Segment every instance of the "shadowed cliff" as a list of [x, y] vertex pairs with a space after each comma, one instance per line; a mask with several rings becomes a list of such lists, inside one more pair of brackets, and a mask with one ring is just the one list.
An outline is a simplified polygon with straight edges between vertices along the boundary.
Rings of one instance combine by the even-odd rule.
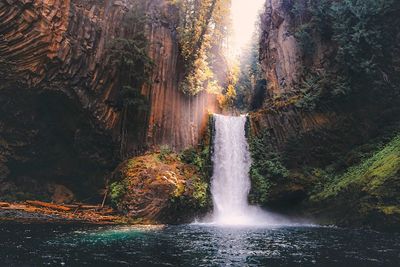
[[[368, 180], [379, 179], [353, 171], [362, 170], [369, 174], [371, 162], [380, 162], [377, 158], [386, 156], [384, 146], [397, 148], [393, 139], [399, 131], [398, 119], [400, 115], [398, 39], [400, 30], [397, 26], [400, 5], [394, 1], [367, 2], [349, 1], [273, 1], [266, 1], [260, 24], [259, 52], [262, 77], [266, 81], [262, 95], [253, 90], [253, 99], [256, 94], [263, 96], [256, 109], [250, 113], [250, 144], [253, 149], [253, 167], [251, 171], [254, 186], [251, 195], [251, 201], [284, 210], [307, 210], [314, 215], [324, 215], [331, 222], [349, 225], [372, 225], [376, 227], [395, 227], [399, 217], [397, 210], [399, 204], [397, 198], [393, 197], [393, 190], [398, 193], [398, 173], [380, 173], [383, 181], [378, 190], [373, 190], [367, 185]], [[334, 188], [336, 183], [346, 185], [335, 191], [335, 197], [322, 193]], [[398, 165], [397, 156], [392, 158], [393, 167]], [[380, 220], [386, 221], [379, 225]]]
[[[1, 137], [1, 180], [13, 183], [18, 175], [32, 179], [57, 180], [61, 183], [76, 187], [78, 180], [86, 180], [85, 176], [96, 176], [92, 185], [101, 186], [107, 173], [122, 159], [165, 144], [176, 150], [196, 146], [205, 130], [209, 113], [218, 109], [215, 95], [203, 92], [193, 97], [186, 96], [178, 90], [178, 84], [182, 77], [184, 70], [180, 56], [176, 32], [176, 10], [165, 1], [161, 0], [146, 1], [142, 11], [146, 18], [145, 32], [147, 44], [147, 53], [154, 65], [149, 82], [139, 89], [148, 104], [147, 110], [138, 112], [132, 109], [127, 120], [123, 119], [123, 111], [117, 104], [123, 86], [111, 50], [117, 39], [129, 39], [134, 31], [130, 28], [135, 26], [126, 23], [126, 17], [136, 8], [135, 1], [101, 1], [60, 0], [52, 1], [41, 0], [27, 1], [0, 1], [0, 70], [1, 78], [0, 95], [3, 106], [0, 121], [2, 126]], [[82, 154], [92, 154], [94, 150], [99, 150], [99, 161], [92, 167], [100, 171], [89, 174], [90, 168], [83, 163]], [[36, 174], [46, 172], [41, 166], [48, 164], [57, 167], [59, 174], [55, 174], [51, 171], [42, 177]], [[83, 145], [78, 140], [82, 132], [82, 126], [92, 140]], [[39, 151], [29, 155], [17, 156], [21, 149], [25, 151]], [[22, 168], [22, 164], [28, 165], [31, 159], [41, 163]], [[28, 129], [28, 124], [32, 125], [32, 134], [23, 134]], [[38, 141], [37, 134], [42, 139], [48, 139], [48, 144]], [[88, 187], [85, 195], [94, 195]], [[65, 157], [55, 156], [65, 150]], [[80, 174], [66, 174], [73, 169]], [[53, 123], [58, 125], [46, 127], [46, 123]], [[21, 116], [17, 114], [33, 114], [30, 116]], [[52, 131], [62, 131], [62, 136]], [[37, 112], [38, 108], [49, 112]], [[67, 126], [63, 121], [71, 121]]]

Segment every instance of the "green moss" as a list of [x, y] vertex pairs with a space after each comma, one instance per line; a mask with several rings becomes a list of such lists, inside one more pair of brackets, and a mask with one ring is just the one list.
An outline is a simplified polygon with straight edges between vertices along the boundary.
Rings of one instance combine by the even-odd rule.
[[379, 210], [383, 212], [386, 215], [400, 215], [400, 207], [398, 206], [383, 206], [379, 207]]
[[189, 179], [190, 183], [189, 187], [191, 192], [190, 197], [185, 197], [178, 200], [176, 202], [186, 207], [191, 207], [196, 210], [205, 211], [211, 207], [211, 197], [209, 185], [211, 174], [212, 176], [211, 141], [213, 129], [213, 117], [210, 115], [207, 130], [198, 147], [196, 148], [189, 148], [181, 152], [178, 156], [179, 160], [184, 164], [190, 165], [196, 167], [196, 175], [192, 175], [191, 179]]
[[191, 205], [199, 208], [204, 209], [210, 206], [211, 201], [209, 188], [208, 183], [209, 185], [210, 175], [212, 171], [210, 152], [210, 148], [208, 144], [204, 144], [198, 149], [190, 148], [182, 152], [179, 156], [180, 160], [186, 164], [189, 164], [195, 166], [199, 175], [192, 178], [192, 196], [194, 201]]
[[210, 206], [209, 190], [208, 183], [204, 181], [201, 177], [193, 176], [188, 181], [186, 188], [191, 193], [187, 195], [187, 191], [181, 194], [177, 194], [171, 197], [171, 202], [176, 208], [174, 209], [179, 210], [185, 209], [192, 211], [190, 212], [206, 211]]
[[267, 203], [270, 190], [272, 183], [267, 177], [260, 174], [258, 169], [256, 167], [252, 167], [250, 173], [252, 184], [252, 190], [250, 196], [250, 201], [253, 203], [258, 203], [262, 204]]
[[208, 187], [208, 183], [199, 179], [194, 184], [194, 188], [193, 197], [197, 202], [199, 207], [201, 208], [205, 208], [209, 206], [209, 200]]
[[399, 135], [381, 149], [377, 151], [371, 156], [369, 158], [365, 159], [359, 164], [348, 169], [343, 175], [339, 175], [332, 180], [332, 182], [325, 186], [321, 192], [313, 196], [311, 200], [320, 200], [336, 196], [340, 192], [350, 188], [354, 186], [362, 188], [362, 190], [368, 193], [372, 193], [380, 187], [385, 184], [385, 182], [396, 176], [400, 170], [400, 135]]
[[111, 201], [113, 205], [117, 206], [120, 201], [126, 193], [126, 189], [127, 190], [125, 181], [120, 181], [122, 182], [115, 182], [110, 185], [110, 195]]
[[160, 147], [160, 153], [157, 155], [159, 160], [164, 161], [166, 160], [167, 156], [171, 155], [173, 151], [172, 150], [168, 145], [164, 145]]
[[400, 169], [400, 154], [394, 155], [395, 154], [390, 154], [378, 161], [373, 164], [370, 169], [365, 175], [369, 177], [376, 177], [368, 184], [370, 185], [372, 189], [376, 188], [383, 184], [386, 179], [389, 178], [393, 177]]

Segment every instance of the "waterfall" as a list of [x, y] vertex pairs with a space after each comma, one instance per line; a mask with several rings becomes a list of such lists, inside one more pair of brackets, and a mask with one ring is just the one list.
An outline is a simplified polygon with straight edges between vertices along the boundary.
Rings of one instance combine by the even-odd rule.
[[246, 116], [235, 117], [219, 115], [214, 115], [215, 123], [214, 149], [213, 160], [213, 171], [211, 190], [214, 206], [214, 219], [219, 222], [227, 221], [228, 222], [232, 219], [242, 221], [245, 217], [248, 206], [247, 199], [251, 184], [248, 175], [251, 164], [247, 141], [245, 135], [245, 130]]
[[242, 115], [237, 117], [218, 115], [214, 115], [215, 127], [215, 133], [213, 141], [214, 149], [213, 158], [213, 175], [211, 181], [211, 190], [214, 208], [211, 221], [216, 224], [229, 225], [271, 225], [285, 223], [283, 218], [274, 214], [265, 211], [258, 207], [249, 205], [248, 202], [248, 196], [251, 186], [249, 174], [251, 163], [251, 159], [248, 145], [245, 133], [246, 116]]

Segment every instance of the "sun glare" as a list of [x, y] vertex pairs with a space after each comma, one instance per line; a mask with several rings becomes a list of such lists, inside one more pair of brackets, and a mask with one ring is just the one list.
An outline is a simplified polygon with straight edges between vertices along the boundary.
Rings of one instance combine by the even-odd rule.
[[255, 26], [258, 19], [259, 14], [262, 9], [265, 2], [264, 0], [232, 0], [232, 6], [231, 13], [232, 25], [234, 30], [232, 38], [231, 37], [230, 54], [233, 56], [238, 56], [243, 48], [249, 43], [252, 37], [255, 30]]

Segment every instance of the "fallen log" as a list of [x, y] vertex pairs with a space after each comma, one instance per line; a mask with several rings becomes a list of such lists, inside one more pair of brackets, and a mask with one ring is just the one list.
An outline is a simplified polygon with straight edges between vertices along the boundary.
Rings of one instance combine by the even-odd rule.
[[[100, 205], [95, 206], [91, 205], [85, 205], [82, 203], [77, 203], [69, 205], [59, 205], [47, 202], [29, 200], [22, 203], [1, 202], [0, 211], [4, 210], [17, 211], [22, 211], [21, 216], [25, 216], [22, 212], [34, 213], [38, 215], [38, 220], [42, 220], [46, 222], [51, 222], [54, 218], [58, 221], [76, 221], [100, 224], [119, 224], [128, 222], [127, 218], [117, 213], [117, 211], [108, 206], [103, 207], [102, 209]], [[6, 216], [0, 216], [0, 221], [5, 220], [20, 220], [19, 213], [16, 215], [6, 213]], [[51, 215], [55, 218], [40, 217], [40, 215]], [[80, 207], [83, 207], [87, 209], [81, 209]], [[76, 207], [75, 209], [71, 207]]]
[[0, 207], [8, 207], [11, 205], [8, 203], [4, 202], [0, 202]]
[[2, 211], [3, 210], [12, 210], [25, 211], [29, 208], [25, 207], [17, 206], [10, 206], [8, 207], [0, 207]]
[[99, 209], [102, 207], [98, 205], [93, 205], [77, 204], [66, 204], [62, 206], [70, 208], [72, 209], [76, 209], [77, 208], [85, 210], [88, 209]]
[[38, 201], [26, 201], [26, 203], [35, 206], [43, 207], [47, 208], [60, 211], [71, 211], [72, 209], [72, 208], [60, 205], [50, 203], [46, 202]]

